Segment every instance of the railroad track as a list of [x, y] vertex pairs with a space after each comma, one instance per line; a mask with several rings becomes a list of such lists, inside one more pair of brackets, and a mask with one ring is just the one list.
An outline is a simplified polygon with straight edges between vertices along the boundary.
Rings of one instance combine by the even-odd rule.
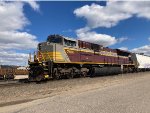
[[[20, 85], [21, 86], [21, 85], [28, 85], [28, 84], [41, 84], [46, 82], [51, 82], [51, 80], [48, 80], [48, 81], [43, 81], [39, 83], [36, 83], [36, 82], [27, 82], [27, 79], [19, 81], [19, 80], [7, 80], [6, 82], [5, 80], [0, 80], [0, 87], [11, 87], [12, 86], [13, 87], [13, 86], [19, 86]], [[124, 73], [124, 74], [120, 74], [121, 77], [123, 75], [125, 76], [125, 75], [131, 76], [132, 74], [134, 74], [134, 73]], [[142, 74], [143, 73], [144, 74], [145, 72], [139, 72], [139, 75], [141, 73]], [[108, 77], [108, 76], [103, 76], [103, 77]], [[52, 80], [52, 81], [57, 81], [57, 80]], [[115, 75], [115, 76], [119, 76], [119, 75]], [[99, 76], [96, 76], [96, 77], [99, 77]], [[114, 75], [112, 75], [113, 77]], [[79, 80], [80, 78], [78, 78]], [[110, 75], [111, 76], [111, 75]], [[101, 76], [102, 77], [102, 76]], [[65, 82], [65, 81], [64, 82]]]
[[21, 85], [26, 84], [24, 82], [20, 82], [17, 80], [11, 80], [9, 81], [0, 81], [0, 87], [13, 86]]

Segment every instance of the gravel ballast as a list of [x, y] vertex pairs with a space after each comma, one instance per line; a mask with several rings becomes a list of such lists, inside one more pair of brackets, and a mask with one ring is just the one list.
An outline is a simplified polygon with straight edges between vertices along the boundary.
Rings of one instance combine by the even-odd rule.
[[71, 91], [75, 93], [77, 93], [81, 91], [84, 91], [102, 87], [105, 87], [116, 84], [122, 84], [126, 82], [131, 82], [129, 81], [135, 80], [140, 77], [142, 80], [142, 77], [146, 76], [150, 76], [150, 72], [142, 72], [138, 73], [134, 73], [124, 74], [109, 76], [98, 77], [90, 78], [88, 77], [84, 78], [66, 79], [59, 80], [55, 81], [48, 81], [45, 83], [38, 84], [34, 83], [28, 83], [19, 85], [1, 86], [0, 87], [0, 107], [6, 106], [9, 105], [22, 103], [34, 100], [36, 99], [48, 97], [56, 95], [67, 92], [67, 91]]

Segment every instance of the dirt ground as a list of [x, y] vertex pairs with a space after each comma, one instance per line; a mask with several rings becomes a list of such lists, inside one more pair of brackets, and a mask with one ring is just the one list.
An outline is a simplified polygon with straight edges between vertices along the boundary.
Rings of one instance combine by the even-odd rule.
[[77, 93], [83, 91], [85, 91], [102, 87], [102, 88], [105, 87], [112, 85], [118, 84], [122, 84], [126, 82], [132, 82], [132, 80], [135, 80], [140, 77], [141, 78], [146, 76], [150, 76], [150, 72], [141, 72], [139, 73], [134, 73], [124, 74], [109, 76], [98, 77], [90, 78], [88, 77], [84, 78], [66, 79], [59, 80], [55, 81], [49, 81], [45, 83], [38, 84], [34, 83], [28, 83], [20, 85], [0, 86], [0, 107], [27, 102], [30, 101], [41, 98], [49, 97], [52, 96], [57, 95], [70, 91], [73, 93]]

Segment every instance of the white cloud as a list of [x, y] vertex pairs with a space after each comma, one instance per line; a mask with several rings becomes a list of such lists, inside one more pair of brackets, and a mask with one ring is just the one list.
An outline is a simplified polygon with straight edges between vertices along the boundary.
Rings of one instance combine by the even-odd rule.
[[[78, 38], [84, 40], [89, 41], [100, 44], [106, 46], [114, 45], [114, 44], [123, 42], [129, 38], [125, 38], [127, 37], [118, 38], [105, 34], [95, 33], [97, 32], [92, 31], [92, 29], [100, 27], [104, 27], [109, 28], [116, 25], [122, 20], [124, 20], [130, 18], [135, 15], [138, 17], [143, 17], [149, 19], [150, 19], [148, 15], [150, 15], [148, 11], [150, 11], [150, 6], [149, 8], [150, 2], [138, 2], [116, 1], [108, 1], [106, 6], [102, 6], [94, 3], [90, 5], [86, 5], [82, 7], [78, 8], [74, 10], [74, 14], [78, 17], [82, 17], [86, 19], [87, 21], [87, 25], [83, 28], [81, 28], [77, 30], [76, 31]], [[141, 10], [142, 8], [142, 12]], [[144, 11], [144, 15], [143, 13]]]
[[5, 65], [3, 64], [8, 65], [27, 65], [28, 58], [28, 54], [22, 53], [18, 53], [14, 51], [2, 51], [1, 49], [0, 54], [0, 66], [1, 64]]
[[[144, 53], [145, 55], [149, 55], [150, 57], [150, 45], [143, 45], [143, 46], [135, 48], [134, 47], [131, 51], [135, 53]], [[150, 41], [150, 38], [147, 39]]]
[[104, 34], [97, 34], [97, 33], [93, 31], [94, 32], [90, 31], [86, 31], [86, 33], [83, 29], [79, 29], [78, 31], [77, 29], [77, 35], [79, 38], [79, 40], [81, 40], [94, 43], [99, 44], [104, 46], [108, 46], [113, 45], [117, 43], [117, 39], [114, 37]]
[[105, 34], [99, 34], [93, 31], [88, 31], [91, 29], [88, 27], [84, 27], [86, 28], [83, 28], [76, 30], [76, 33], [79, 40], [81, 40], [94, 43], [99, 44], [105, 46], [109, 46], [113, 45], [117, 43], [120, 43], [128, 39], [129, 38], [124, 37], [120, 38], [118, 38]]
[[150, 55], [150, 45], [146, 45], [136, 48], [135, 48], [130, 51], [137, 53], [143, 53], [147, 55]]
[[123, 38], [119, 38], [118, 37], [117, 42], [120, 43], [124, 41], [128, 40], [128, 38], [126, 37], [121, 37]]
[[36, 48], [38, 42], [36, 36], [33, 35], [23, 31], [25, 27], [26, 26], [30, 24], [30, 22], [26, 17], [23, 10], [24, 5], [28, 3], [34, 10], [39, 11], [39, 6], [36, 1], [35, 3], [34, 1], [30, 2], [26, 1], [22, 2], [17, 1], [15, 2], [0, 2], [0, 19], [1, 17], [0, 26], [0, 60], [1, 58], [0, 62], [3, 62], [3, 64], [21, 64], [26, 61], [26, 57], [24, 56], [28, 56], [24, 53], [18, 53], [15, 51], [19, 50], [23, 50]]
[[36, 47], [38, 43], [37, 39], [36, 41], [36, 36], [29, 34], [26, 32], [10, 31], [2, 31], [4, 32], [0, 32], [0, 48], [3, 49], [20, 49], [18, 50], [32, 49], [36, 48]]
[[87, 26], [91, 28], [105, 27], [109, 28], [116, 25], [122, 20], [124, 20], [133, 17], [133, 16], [145, 18], [149, 20], [150, 20], [150, 2], [148, 1], [108, 1], [106, 6], [102, 6], [94, 3], [90, 5], [86, 5], [80, 8], [76, 8], [78, 9], [74, 10], [74, 14], [78, 17], [82, 17], [86, 19], [87, 21]]
[[33, 1], [27, 0], [28, 1], [24, 1], [27, 2], [35, 11], [39, 11], [40, 7], [38, 3]]
[[24, 17], [23, 8], [23, 4], [20, 2], [8, 2], [10, 3], [6, 2], [8, 3], [4, 2], [0, 2], [0, 15], [1, 19], [0, 24], [1, 28], [0, 26], [0, 31], [7, 31], [22, 30], [25, 26], [25, 25], [29, 24], [29, 22], [25, 16]]
[[61, 32], [65, 33], [69, 32], [67, 33], [72, 32], [74, 31], [71, 29], [66, 29], [68, 30], [64, 30]]
[[121, 47], [118, 49], [124, 50], [128, 50], [128, 48], [126, 47]]

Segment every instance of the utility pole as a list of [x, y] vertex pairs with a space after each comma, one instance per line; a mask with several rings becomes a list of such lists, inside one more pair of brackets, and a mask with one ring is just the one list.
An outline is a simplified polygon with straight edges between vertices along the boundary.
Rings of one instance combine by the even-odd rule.
[[1, 70], [2, 63], [1, 59], [0, 62], [0, 68]]

